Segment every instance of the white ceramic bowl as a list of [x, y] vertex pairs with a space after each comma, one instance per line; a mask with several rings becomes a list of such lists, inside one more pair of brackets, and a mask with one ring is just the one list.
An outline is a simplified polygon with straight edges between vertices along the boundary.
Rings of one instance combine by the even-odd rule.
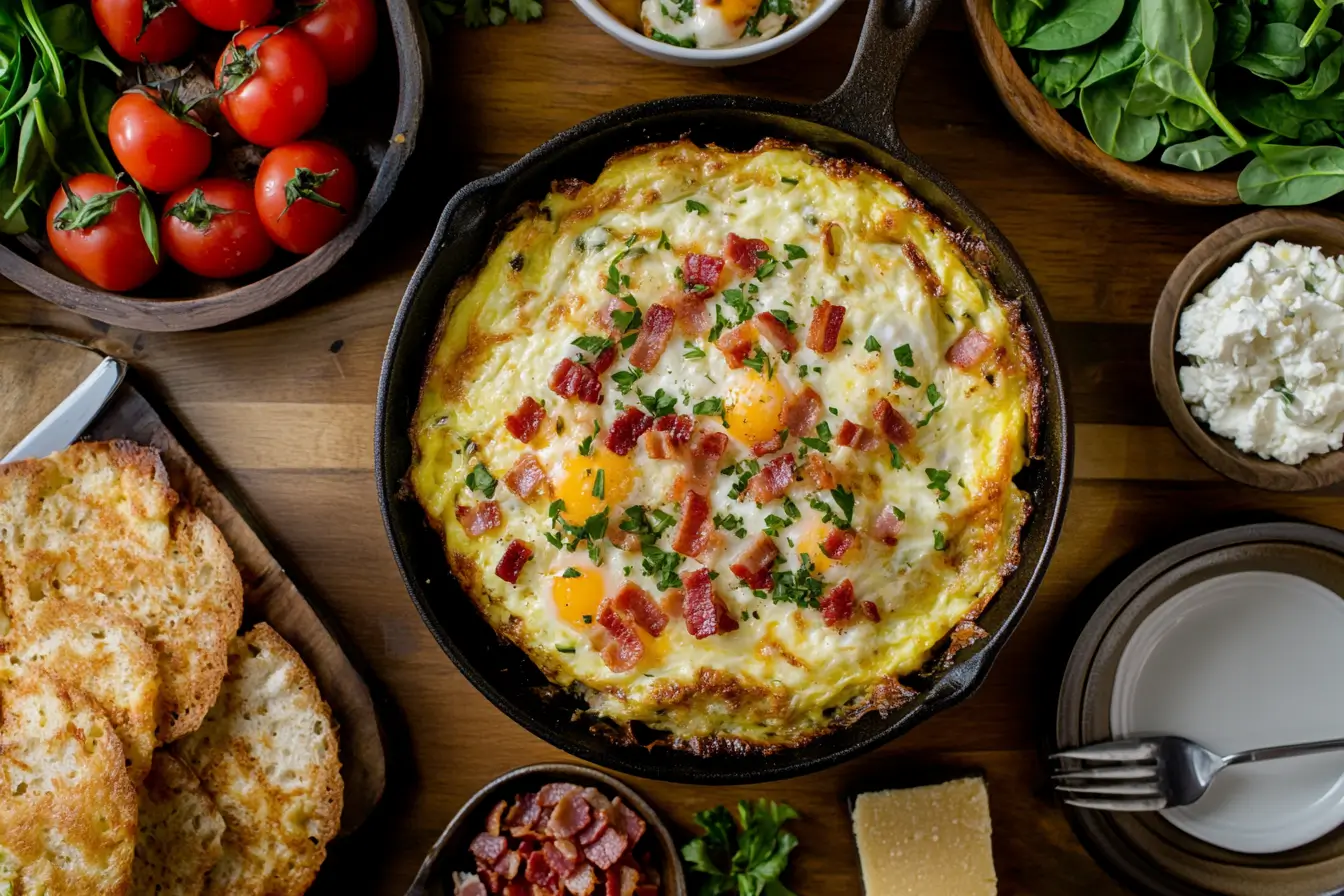
[[644, 36], [641, 32], [629, 27], [605, 8], [598, 0], [573, 0], [574, 4], [598, 27], [626, 46], [649, 57], [677, 64], [698, 67], [726, 67], [750, 63], [772, 55], [796, 43], [816, 29], [840, 8], [844, 0], [822, 0], [815, 11], [788, 29], [766, 40], [738, 46], [705, 49], [676, 47]]

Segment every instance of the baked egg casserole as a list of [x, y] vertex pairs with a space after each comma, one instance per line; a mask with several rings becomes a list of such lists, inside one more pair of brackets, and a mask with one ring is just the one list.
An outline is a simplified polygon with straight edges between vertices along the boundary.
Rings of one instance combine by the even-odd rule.
[[937, 657], [958, 623], [957, 644], [1015, 566], [1030, 499], [1013, 481], [1033, 452], [1041, 379], [1017, 306], [1003, 297], [954, 235], [903, 186], [876, 170], [773, 140], [741, 153], [683, 141], [640, 148], [612, 158], [593, 184], [565, 180], [505, 223], [485, 261], [449, 295], [413, 423], [412, 489], [443, 538], [452, 572], [495, 631], [522, 649], [555, 685], [575, 689], [595, 714], [627, 730], [643, 722], [676, 746], [700, 751], [791, 746], [913, 695], [899, 680]]

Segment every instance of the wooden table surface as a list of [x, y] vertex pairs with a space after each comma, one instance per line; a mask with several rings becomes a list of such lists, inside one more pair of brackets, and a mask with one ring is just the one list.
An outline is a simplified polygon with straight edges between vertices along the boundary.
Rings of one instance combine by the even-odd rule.
[[[548, 0], [543, 22], [478, 31], [454, 30], [434, 42], [434, 78], [419, 149], [390, 209], [337, 271], [273, 312], [223, 330], [174, 335], [144, 334], [90, 323], [0, 283], [0, 323], [40, 324], [95, 337], [128, 359], [245, 496], [294, 575], [328, 606], [367, 660], [384, 695], [395, 745], [383, 815], [354, 842], [333, 850], [343, 892], [401, 893], [439, 830], [474, 789], [513, 766], [566, 757], [509, 721], [465, 682], [426, 631], [402, 587], [385, 539], [373, 485], [373, 418], [378, 374], [391, 319], [444, 201], [467, 179], [499, 168], [555, 133], [601, 111], [652, 98], [689, 93], [746, 92], [806, 101], [821, 99], [842, 81], [855, 44], [865, 4], [854, 0], [801, 45], [751, 67], [718, 71], [674, 67], [632, 54], [589, 24], [568, 2]], [[948, 3], [910, 66], [896, 112], [905, 138], [994, 220], [1032, 269], [1054, 317], [1077, 427], [1075, 479], [1062, 541], [1030, 611], [978, 694], [882, 750], [822, 774], [763, 786], [711, 789], [637, 781], [635, 785], [685, 830], [697, 809], [759, 795], [790, 802], [804, 814], [790, 886], [802, 896], [856, 896], [861, 890], [845, 805], [846, 795], [954, 769], [983, 769], [990, 792], [1001, 894], [1123, 893], [1084, 852], [1046, 791], [1036, 746], [1042, 725], [1053, 711], [1050, 664], [1068, 645], [1062, 621], [1081, 590], [1107, 566], [1135, 548], [1248, 512], [1272, 511], [1344, 528], [1344, 505], [1337, 496], [1285, 496], [1238, 487], [1215, 476], [1179, 444], [1158, 407], [1148, 378], [1147, 327], [1164, 280], [1190, 246], [1240, 212], [1152, 205], [1113, 193], [1053, 160], [1026, 138], [1001, 108], [975, 58], [957, 3]]]

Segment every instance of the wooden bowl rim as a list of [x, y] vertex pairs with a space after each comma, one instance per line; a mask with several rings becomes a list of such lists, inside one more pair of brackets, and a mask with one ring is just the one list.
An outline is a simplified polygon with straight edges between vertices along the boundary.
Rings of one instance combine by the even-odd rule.
[[1302, 491], [1318, 489], [1344, 482], [1344, 449], [1311, 456], [1297, 466], [1251, 455], [1239, 450], [1231, 440], [1215, 435], [1195, 419], [1181, 396], [1175, 352], [1180, 314], [1191, 297], [1247, 251], [1255, 242], [1282, 239], [1322, 247], [1334, 254], [1344, 253], [1344, 219], [1305, 209], [1269, 209], [1238, 218], [1209, 234], [1186, 255], [1167, 280], [1155, 311], [1150, 338], [1150, 364], [1153, 386], [1163, 409], [1180, 439], [1210, 467], [1230, 479], [1255, 487], [1278, 491]]
[[397, 59], [398, 77], [398, 108], [388, 148], [354, 220], [324, 246], [261, 279], [215, 295], [179, 299], [138, 297], [109, 292], [50, 272], [0, 243], [0, 274], [40, 298], [100, 322], [153, 332], [186, 331], [222, 325], [263, 310], [289, 297], [331, 269], [347, 253], [386, 203], [414, 148], [423, 108], [428, 76], [428, 47], [421, 20], [408, 0], [385, 0]]
[[992, 0], [962, 0], [982, 64], [1002, 101], [1014, 119], [1044, 149], [1082, 171], [1123, 190], [1149, 199], [1196, 205], [1232, 205], [1241, 203], [1236, 186], [1236, 175], [1231, 173], [1184, 172], [1121, 161], [1105, 153], [1086, 135], [1073, 126], [1051, 105], [1018, 64], [993, 19]]

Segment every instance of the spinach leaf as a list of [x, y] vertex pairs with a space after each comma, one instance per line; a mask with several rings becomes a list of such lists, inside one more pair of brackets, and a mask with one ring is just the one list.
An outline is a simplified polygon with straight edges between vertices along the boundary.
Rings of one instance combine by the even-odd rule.
[[1083, 46], [1102, 37], [1118, 20], [1124, 8], [1124, 0], [1064, 0], [1047, 12], [1047, 16], [1020, 45], [1025, 48], [1039, 50], [1065, 50]]
[[1177, 100], [1171, 103], [1165, 113], [1174, 127], [1190, 132], [1197, 132], [1210, 127], [1212, 123], [1210, 118], [1206, 111], [1198, 106], [1184, 101]]
[[1301, 83], [1288, 85], [1289, 89], [1294, 97], [1300, 100], [1316, 99], [1335, 86], [1339, 79], [1342, 67], [1344, 67], [1344, 44], [1341, 44], [1324, 57], [1312, 73]]
[[1332, 123], [1324, 120], [1311, 120], [1303, 123], [1298, 138], [1299, 142], [1305, 145], [1313, 145], [1330, 142], [1335, 142], [1337, 138], [1337, 132]]
[[1076, 96], [1076, 90], [1093, 66], [1099, 52], [1094, 44], [1079, 49], [1054, 53], [1033, 53], [1032, 59], [1035, 70], [1031, 79], [1054, 108], [1063, 108], [1072, 104]]
[[1286, 23], [1270, 23], [1256, 31], [1249, 40], [1242, 55], [1236, 59], [1234, 64], [1260, 77], [1275, 80], [1282, 80], [1300, 75], [1306, 68], [1306, 53], [1301, 43], [1303, 32], [1294, 25]]
[[1344, 97], [1326, 96], [1311, 100], [1298, 100], [1290, 93], [1275, 86], [1266, 85], [1262, 88], [1245, 90], [1230, 96], [1229, 108], [1231, 112], [1251, 125], [1293, 140], [1299, 140], [1304, 123], [1316, 120], [1344, 121]]
[[1080, 93], [1079, 104], [1090, 136], [1099, 148], [1116, 158], [1126, 161], [1138, 161], [1150, 154], [1156, 146], [1162, 125], [1155, 116], [1140, 117], [1126, 111], [1126, 102], [1130, 94], [1132, 75], [1121, 74], [1084, 88]]
[[1344, 0], [1315, 0], [1318, 10], [1311, 23], [1307, 28], [1301, 40], [1301, 47], [1307, 47], [1325, 27], [1334, 8], [1344, 3]]
[[1139, 0], [1127, 0], [1124, 11], [1109, 37], [1101, 44], [1096, 62], [1080, 86], [1085, 87], [1103, 80], [1115, 74], [1141, 66], [1145, 52], [1139, 26]]
[[[1147, 91], [1146, 104], [1151, 104], [1155, 93], [1160, 91], [1172, 98], [1186, 100], [1204, 109], [1218, 126], [1240, 146], [1246, 142], [1238, 129], [1222, 113], [1207, 90], [1206, 81], [1212, 62], [1215, 43], [1214, 16], [1209, 0], [1140, 0], [1141, 31], [1148, 57], [1136, 80], [1136, 94], [1140, 84], [1152, 86]], [[1129, 111], [1136, 115], [1152, 114], [1141, 105]], [[1131, 94], [1131, 105], [1136, 97]]]
[[1217, 27], [1217, 35], [1213, 65], [1218, 66], [1234, 60], [1244, 51], [1252, 30], [1253, 23], [1250, 0], [1232, 0], [1222, 4], [1215, 9], [1215, 16]]
[[1256, 0], [1257, 6], [1260, 10], [1259, 19], [1265, 23], [1282, 22], [1301, 25], [1308, 14], [1309, 0]]
[[1191, 132], [1176, 126], [1172, 121], [1168, 112], [1164, 112], [1156, 115], [1160, 128], [1158, 145], [1163, 147], [1188, 141], [1191, 137]]
[[1019, 46], [1031, 29], [1036, 14], [1040, 12], [1040, 7], [1028, 0], [993, 0], [991, 10], [996, 24], [1003, 36], [1006, 43], [1011, 47]]
[[1224, 136], [1215, 134], [1193, 141], [1171, 145], [1162, 153], [1161, 162], [1192, 171], [1206, 171], [1247, 150], [1239, 149]]
[[1238, 179], [1238, 195], [1246, 204], [1271, 206], [1306, 205], [1323, 200], [1344, 190], [1344, 148], [1337, 146], [1300, 147], [1265, 144], [1260, 147], [1258, 156], [1244, 169]]

